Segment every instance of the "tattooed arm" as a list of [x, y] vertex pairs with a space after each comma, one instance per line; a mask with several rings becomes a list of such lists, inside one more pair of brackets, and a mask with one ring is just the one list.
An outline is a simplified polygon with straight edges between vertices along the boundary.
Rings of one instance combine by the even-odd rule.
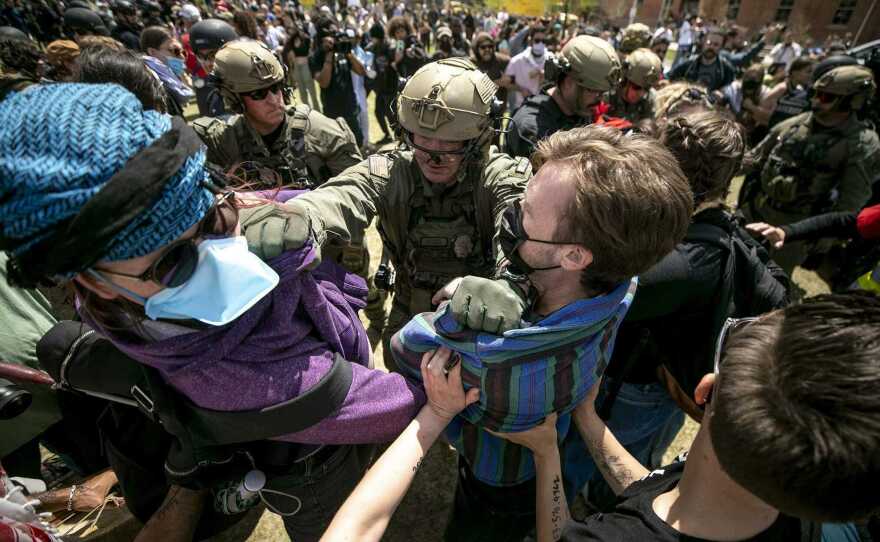
[[335, 515], [321, 541], [380, 541], [391, 517], [411, 484], [426, 453], [452, 418], [468, 405], [479, 400], [479, 390], [475, 388], [465, 393], [461, 383], [460, 364], [453, 358], [455, 365], [446, 376], [443, 371], [451, 358], [451, 351], [442, 347], [436, 351], [426, 352], [422, 359], [421, 371], [428, 398], [428, 402], [409, 425], [375, 463]]
[[648, 475], [650, 471], [640, 464], [620, 443], [598, 415], [595, 410], [595, 401], [601, 382], [597, 382], [583, 402], [574, 410], [574, 420], [596, 464], [604, 478], [617, 496], [632, 483], [643, 478]]
[[192, 540], [205, 503], [206, 494], [202, 491], [192, 490], [177, 486], [171, 486], [162, 505], [150, 518], [135, 538], [135, 542], [188, 542]]
[[532, 451], [536, 467], [536, 532], [538, 542], [552, 542], [560, 539], [563, 525], [570, 517], [568, 506], [562, 483], [561, 464], [558, 446], [558, 437], [556, 429], [557, 416], [555, 413], [548, 416], [541, 424], [526, 431], [510, 433], [489, 432], [494, 435], [525, 447]]

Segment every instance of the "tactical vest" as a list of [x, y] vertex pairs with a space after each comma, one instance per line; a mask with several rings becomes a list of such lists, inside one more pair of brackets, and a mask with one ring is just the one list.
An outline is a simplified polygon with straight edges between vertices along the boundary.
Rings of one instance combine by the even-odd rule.
[[789, 118], [796, 116], [809, 110], [810, 106], [810, 102], [808, 96], [808, 91], [800, 87], [796, 87], [794, 90], [788, 89], [784, 95], [780, 97], [768, 123], [770, 128]]
[[[492, 233], [485, 240], [479, 227], [476, 184], [482, 176], [479, 169], [472, 164], [459, 182], [465, 184], [447, 189], [460, 191], [454, 195], [427, 195], [420, 180], [413, 188], [406, 203], [407, 215], [398, 220], [380, 220], [378, 228], [384, 244], [391, 249], [398, 278], [395, 287], [395, 297], [408, 306], [411, 314], [432, 310], [431, 299], [434, 293], [455, 277], [469, 275], [491, 276], [494, 271], [494, 261], [492, 253]], [[403, 226], [404, 230], [396, 235], [402, 246], [396, 247], [386, 228]]]
[[[288, 114], [284, 131], [268, 149], [264, 144], [255, 145], [243, 144], [249, 141], [244, 138], [238, 138], [241, 167], [247, 183], [259, 189], [276, 188], [279, 182], [286, 188], [299, 189], [308, 189], [319, 185], [320, 172], [310, 170], [306, 161], [305, 133], [309, 126], [308, 115], [309, 107], [303, 105], [296, 108], [292, 115]], [[252, 130], [247, 126], [241, 126], [246, 130]]]
[[846, 134], [837, 129], [815, 131], [811, 125], [812, 115], [806, 114], [782, 130], [775, 145], [761, 171], [761, 183], [766, 203], [777, 211], [807, 216], [821, 213], [831, 207], [833, 192], [839, 181], [848, 156], [848, 147]]
[[645, 97], [634, 104], [630, 104], [620, 97], [615, 91], [609, 97], [609, 104], [610, 106], [609, 115], [626, 119], [633, 123], [637, 123], [644, 119], [653, 117], [651, 105], [653, 98], [653, 92], [646, 93]]

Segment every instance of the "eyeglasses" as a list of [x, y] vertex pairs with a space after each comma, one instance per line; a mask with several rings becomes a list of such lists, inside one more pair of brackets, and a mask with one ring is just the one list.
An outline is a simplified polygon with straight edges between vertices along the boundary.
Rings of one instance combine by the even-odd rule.
[[822, 91], [815, 91], [815, 95], [819, 102], [823, 104], [829, 104], [835, 101], [839, 96]]
[[490, 44], [483, 44], [478, 47], [479, 50], [494, 50], [494, 45]]
[[542, 38], [533, 38], [532, 41], [532, 43], [536, 44], [540, 43], [544, 43], [546, 41]]
[[183, 57], [183, 49], [179, 46], [172, 46], [167, 49], [167, 52], [171, 55], [177, 57]]
[[238, 210], [234, 202], [234, 191], [222, 192], [199, 224], [197, 231], [193, 236], [173, 242], [164, 249], [162, 253], [147, 270], [137, 275], [102, 269], [96, 269], [102, 273], [137, 279], [143, 282], [151, 281], [169, 288], [179, 287], [191, 278], [197, 267], [198, 259], [197, 240], [229, 237], [238, 225]]
[[[722, 355], [725, 349], [727, 337], [738, 329], [741, 329], [760, 319], [760, 317], [745, 317], [743, 318], [727, 318], [723, 324], [716, 342], [713, 364], [713, 371], [716, 378], [719, 374]], [[713, 394], [711, 391], [706, 399], [706, 403], [710, 403]]]
[[241, 93], [242, 96], [246, 96], [253, 100], [258, 101], [265, 100], [269, 93], [275, 94], [281, 92], [284, 88], [283, 82], [278, 82], [268, 87], [248, 92]]

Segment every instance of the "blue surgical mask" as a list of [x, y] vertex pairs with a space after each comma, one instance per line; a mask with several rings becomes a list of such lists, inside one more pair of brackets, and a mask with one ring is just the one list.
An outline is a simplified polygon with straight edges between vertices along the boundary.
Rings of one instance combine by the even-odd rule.
[[165, 61], [166, 64], [172, 71], [177, 77], [182, 77], [186, 69], [184, 60], [177, 57], [169, 57]]
[[90, 274], [114, 289], [144, 304], [146, 315], [151, 319], [193, 319], [215, 326], [225, 325], [235, 320], [273, 290], [279, 282], [279, 276], [274, 270], [249, 251], [245, 237], [237, 236], [228, 238], [203, 240], [198, 246], [198, 263], [193, 275], [181, 286], [165, 289], [148, 298], [139, 295], [110, 281], [97, 270], [89, 270]]

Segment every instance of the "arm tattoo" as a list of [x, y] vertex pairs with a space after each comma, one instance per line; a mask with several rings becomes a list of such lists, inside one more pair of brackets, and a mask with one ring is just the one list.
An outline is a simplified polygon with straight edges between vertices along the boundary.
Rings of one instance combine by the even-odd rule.
[[619, 456], [609, 454], [607, 449], [603, 444], [601, 439], [588, 439], [588, 444], [591, 453], [599, 469], [607, 479], [613, 481], [612, 486], [616, 485], [620, 486], [614, 490], [617, 494], [635, 481], [635, 476], [631, 470]]
[[424, 456], [423, 456], [419, 458], [416, 464], [412, 467], [412, 471], [415, 473], [421, 466], [424, 459]]
[[553, 540], [559, 540], [561, 536], [562, 511], [561, 506], [561, 484], [560, 475], [555, 475], [552, 485], [552, 497], [553, 503], [551, 516], [552, 532]]

